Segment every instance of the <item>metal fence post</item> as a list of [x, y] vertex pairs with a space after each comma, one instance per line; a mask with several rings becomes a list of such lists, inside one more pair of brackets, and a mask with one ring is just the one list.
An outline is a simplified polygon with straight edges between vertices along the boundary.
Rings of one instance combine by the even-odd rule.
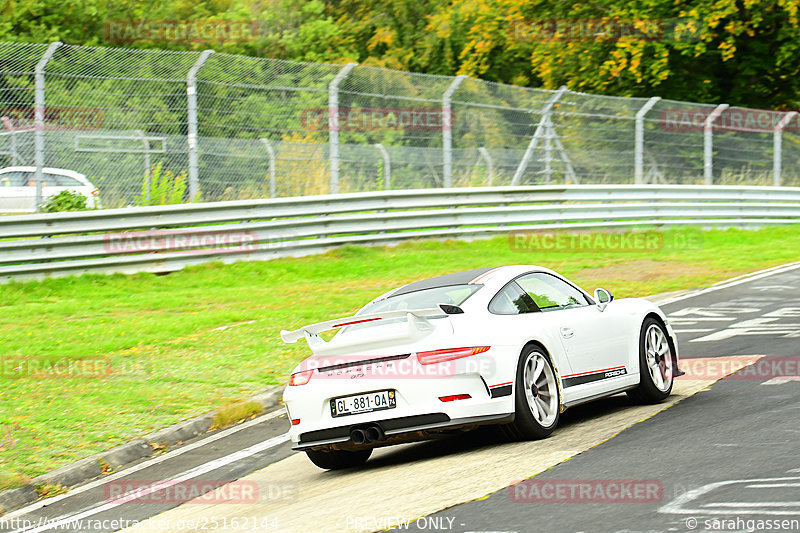
[[276, 175], [275, 152], [271, 142], [266, 138], [261, 138], [260, 140], [265, 146], [269, 159], [269, 177], [270, 175], [269, 190], [270, 198], [274, 198], [276, 194]]
[[380, 143], [375, 143], [374, 145], [379, 151], [383, 161], [383, 167], [384, 189], [389, 190], [391, 186], [391, 161], [390, 156], [388, 152], [384, 146]]
[[339, 124], [338, 115], [339, 111], [338, 90], [339, 85], [359, 63], [348, 63], [338, 72], [329, 85], [328, 116], [329, 142], [330, 186], [330, 193], [335, 194], [339, 192]]
[[187, 76], [187, 116], [188, 130], [187, 134], [189, 169], [189, 200], [194, 201], [199, 193], [198, 178], [198, 147], [197, 130], [198, 126], [197, 111], [197, 82], [196, 78], [199, 70], [214, 51], [212, 50], [205, 50], [200, 55], [190, 70]]
[[729, 104], [720, 104], [707, 116], [704, 125], [704, 180], [706, 185], [711, 185], [713, 182], [713, 123], [729, 106]]
[[11, 166], [16, 166], [20, 159], [17, 147], [16, 135], [17, 133], [8, 116], [0, 116], [0, 122], [7, 131], [8, 132], [0, 133], [0, 136], [9, 136], [9, 155], [11, 159]]
[[791, 120], [798, 115], [798, 111], [792, 111], [785, 114], [775, 127], [773, 134], [773, 185], [777, 187], [782, 185], [781, 173], [782, 171], [782, 132]]
[[145, 182], [145, 198], [147, 202], [146, 206], [149, 205], [151, 198], [151, 170], [150, 147], [149, 139], [146, 138], [143, 130], [137, 129], [135, 132], [141, 140], [144, 151]]
[[553, 95], [541, 111], [542, 117], [539, 122], [519, 165], [516, 170], [510, 185], [518, 185], [531, 159], [539, 140], [545, 131], [550, 121], [550, 112], [567, 90], [567, 86], [562, 86]]
[[480, 155], [485, 161], [487, 165], [487, 186], [492, 186], [493, 182], [494, 175], [493, 170], [493, 161], [489, 152], [485, 147], [479, 147], [478, 151]]
[[545, 177], [545, 183], [550, 183], [552, 179], [551, 154], [553, 137], [555, 132], [551, 124], [550, 116], [548, 113], [548, 119], [545, 126], [544, 147], [544, 168], [543, 172]]
[[17, 146], [16, 136], [16, 132], [12, 131], [9, 133], [10, 137], [10, 144], [9, 151], [10, 149], [11, 162], [12, 166], [16, 166], [19, 160], [19, 156]]
[[635, 136], [634, 159], [635, 184], [642, 184], [644, 175], [644, 164], [643, 160], [644, 154], [644, 116], [654, 107], [657, 102], [661, 100], [661, 97], [656, 96], [650, 98], [637, 112], [635, 116]]
[[54, 42], [49, 45], [42, 57], [36, 65], [34, 73], [35, 90], [34, 99], [34, 106], [35, 126], [34, 130], [35, 150], [35, 178], [36, 182], [35, 201], [35, 208], [37, 212], [40, 210], [43, 199], [42, 183], [43, 179], [43, 168], [45, 163], [44, 148], [45, 106], [45, 74], [44, 70], [47, 64], [54, 54], [57, 49], [63, 43], [59, 42]]
[[450, 85], [444, 93], [442, 99], [442, 124], [443, 146], [443, 187], [448, 188], [452, 187], [452, 127], [453, 125], [451, 100], [453, 95], [458, 88], [467, 77], [466, 75], [459, 75], [453, 79]]

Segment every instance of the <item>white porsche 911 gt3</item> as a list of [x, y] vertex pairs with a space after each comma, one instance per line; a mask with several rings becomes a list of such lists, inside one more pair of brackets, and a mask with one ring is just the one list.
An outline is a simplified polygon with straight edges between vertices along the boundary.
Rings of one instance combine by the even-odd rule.
[[[290, 436], [295, 450], [304, 450], [315, 465], [325, 469], [347, 468], [365, 462], [375, 447], [428, 439], [447, 432], [464, 430], [495, 423], [514, 439], [533, 439], [547, 436], [556, 428], [560, 413], [569, 407], [625, 391], [636, 402], [658, 402], [670, 395], [674, 377], [683, 374], [678, 369], [678, 340], [661, 309], [644, 299], [615, 299], [606, 289], [596, 289], [593, 297], [554, 271], [541, 267], [515, 265], [449, 274], [412, 283], [379, 296], [353, 316], [323, 322], [280, 333], [284, 341], [292, 343], [304, 338], [314, 353], [293, 371], [283, 397], [291, 422]], [[329, 330], [338, 331], [329, 341], [319, 334]]]

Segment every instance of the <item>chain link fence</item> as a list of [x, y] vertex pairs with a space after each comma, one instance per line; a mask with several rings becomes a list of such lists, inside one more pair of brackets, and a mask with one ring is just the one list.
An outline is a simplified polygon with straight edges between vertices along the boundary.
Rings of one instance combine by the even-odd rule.
[[[410, 73], [365, 66], [300, 63], [217, 53], [161, 51], [64, 45], [0, 43], [0, 199], [6, 187], [27, 186], [33, 198], [29, 211], [48, 195], [49, 168], [70, 170], [84, 175], [98, 191], [103, 207], [159, 204], [171, 201], [215, 201], [390, 189], [567, 183], [618, 183], [800, 185], [800, 125], [798, 114], [649, 98], [623, 98], [511, 86], [469, 78]], [[3, 178], [9, 167], [26, 167], [32, 178], [17, 184]]]

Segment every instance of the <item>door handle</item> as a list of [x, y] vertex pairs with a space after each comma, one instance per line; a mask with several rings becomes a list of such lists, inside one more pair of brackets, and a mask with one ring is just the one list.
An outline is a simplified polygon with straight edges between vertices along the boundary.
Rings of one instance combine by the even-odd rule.
[[573, 337], [575, 332], [572, 328], [565, 327], [561, 327], [560, 330], [562, 337], [566, 338], [567, 339]]

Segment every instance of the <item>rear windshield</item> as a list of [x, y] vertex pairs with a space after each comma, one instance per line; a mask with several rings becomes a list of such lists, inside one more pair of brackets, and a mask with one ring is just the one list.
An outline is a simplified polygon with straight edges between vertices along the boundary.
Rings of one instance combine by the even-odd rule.
[[361, 310], [358, 314], [366, 314], [390, 311], [432, 308], [440, 304], [460, 305], [483, 286], [482, 285], [464, 284], [430, 288], [403, 294], [370, 303]]

